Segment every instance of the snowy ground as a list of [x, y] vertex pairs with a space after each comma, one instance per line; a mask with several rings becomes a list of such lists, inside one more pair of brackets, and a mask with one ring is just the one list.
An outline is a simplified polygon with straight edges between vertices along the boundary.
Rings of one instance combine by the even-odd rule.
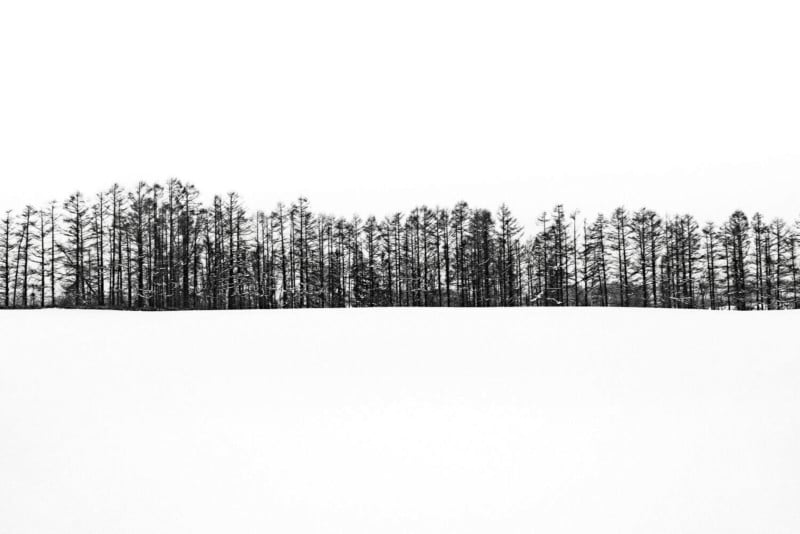
[[800, 533], [800, 354], [797, 338], [800, 314], [791, 312], [742, 313], [575, 309], [407, 310], [339, 310], [143, 313], [53, 310], [0, 312], [0, 533], [381, 533], [766, 533]]

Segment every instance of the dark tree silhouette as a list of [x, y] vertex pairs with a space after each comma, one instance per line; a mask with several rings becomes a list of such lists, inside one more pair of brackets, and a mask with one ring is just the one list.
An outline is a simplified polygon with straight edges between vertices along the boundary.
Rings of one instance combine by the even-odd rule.
[[15, 218], [9, 210], [0, 222], [0, 279], [3, 307], [59, 306], [128, 309], [206, 309], [414, 306], [627, 306], [748, 310], [797, 308], [800, 297], [798, 282], [797, 234], [800, 222], [790, 225], [781, 219], [766, 220], [757, 212], [751, 219], [737, 210], [720, 227], [709, 221], [701, 227], [691, 215], [663, 217], [646, 208], [630, 211], [621, 207], [587, 221], [558, 205], [538, 217], [532, 233], [526, 235], [511, 209], [505, 203], [494, 212], [459, 202], [452, 209], [422, 206], [379, 219], [374, 216], [345, 218], [313, 212], [307, 197], [250, 215], [238, 193], [230, 192], [203, 205], [196, 187], [171, 178], [164, 184], [140, 182], [127, 192], [118, 183], [87, 201], [80, 192], [72, 193], [59, 210], [55, 201], [39, 211], [28, 205]]

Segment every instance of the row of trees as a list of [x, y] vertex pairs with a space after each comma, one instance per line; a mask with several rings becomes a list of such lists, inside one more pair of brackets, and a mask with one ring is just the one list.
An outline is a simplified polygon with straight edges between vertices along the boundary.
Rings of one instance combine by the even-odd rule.
[[236, 192], [217, 197], [204, 206], [195, 187], [172, 178], [165, 184], [140, 183], [127, 192], [117, 185], [89, 199], [76, 191], [61, 206], [54, 202], [40, 209], [28, 206], [18, 213], [6, 212], [0, 223], [0, 305], [7, 308], [52, 306], [133, 309], [199, 309], [400, 306], [622, 306], [725, 309], [782, 309], [799, 307], [797, 246], [800, 224], [735, 212], [723, 224], [700, 223], [690, 215], [665, 217], [647, 209], [632, 211], [620, 208], [587, 221], [559, 206], [538, 216], [536, 228], [526, 236], [516, 218], [504, 204], [495, 213], [460, 202], [451, 209], [419, 207], [406, 214], [396, 213], [382, 219], [353, 217], [349, 219], [313, 213], [305, 197], [267, 212], [248, 213]]

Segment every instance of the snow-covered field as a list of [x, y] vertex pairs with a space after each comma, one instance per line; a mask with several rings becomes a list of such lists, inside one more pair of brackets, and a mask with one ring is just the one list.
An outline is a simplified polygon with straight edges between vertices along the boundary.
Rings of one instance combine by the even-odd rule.
[[52, 310], [0, 312], [0, 533], [407, 533], [792, 533], [800, 532], [800, 356], [797, 344], [799, 312], [744, 313], [572, 308], [568, 309], [416, 309], [139, 313]]

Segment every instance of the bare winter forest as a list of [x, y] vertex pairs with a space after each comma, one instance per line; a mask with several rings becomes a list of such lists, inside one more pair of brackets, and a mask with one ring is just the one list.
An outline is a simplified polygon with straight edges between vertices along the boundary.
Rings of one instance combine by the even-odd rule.
[[701, 223], [691, 215], [664, 217], [646, 208], [630, 211], [622, 207], [589, 219], [558, 206], [538, 216], [538, 225], [525, 231], [505, 205], [493, 212], [461, 202], [450, 209], [419, 207], [406, 214], [346, 218], [313, 213], [306, 198], [266, 211], [248, 212], [237, 193], [215, 196], [210, 206], [201, 204], [197, 188], [173, 178], [164, 184], [139, 183], [129, 191], [117, 185], [88, 199], [78, 191], [61, 204], [54, 202], [40, 209], [28, 205], [20, 212], [6, 211], [0, 226], [0, 286], [4, 308], [21, 308], [58, 306], [124, 309], [214, 309], [403, 306], [621, 306], [750, 310], [795, 308], [799, 307], [797, 246], [800, 224], [736, 211], [726, 221]]

